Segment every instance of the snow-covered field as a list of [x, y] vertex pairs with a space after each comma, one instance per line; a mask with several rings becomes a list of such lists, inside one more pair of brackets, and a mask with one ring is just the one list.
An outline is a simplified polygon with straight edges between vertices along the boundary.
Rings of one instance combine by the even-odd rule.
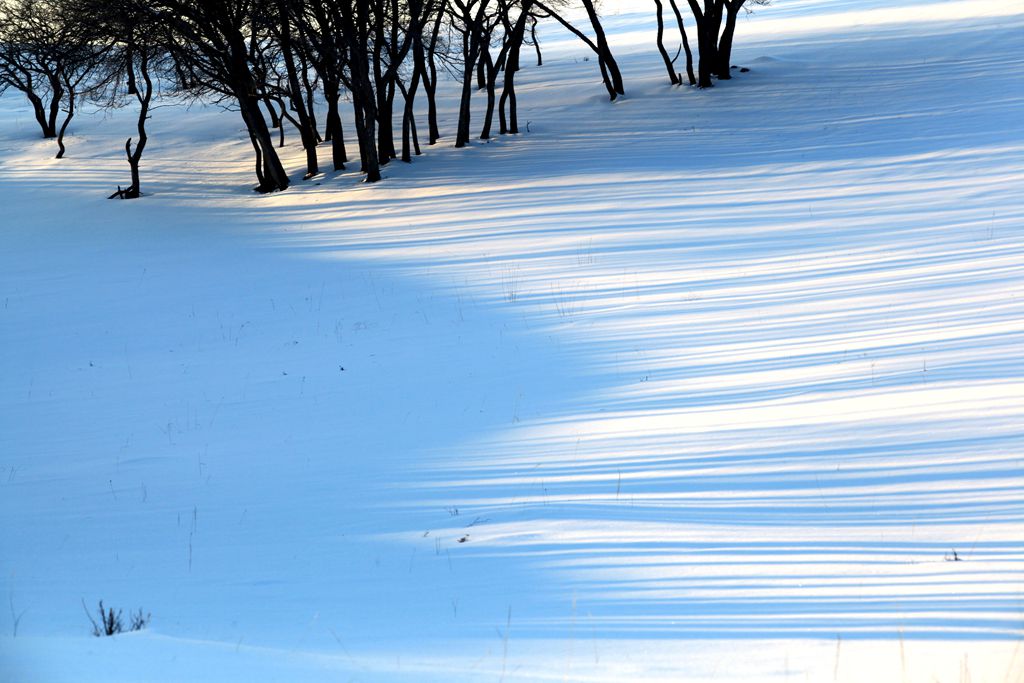
[[[409, 166], [392, 163], [380, 185], [360, 185], [356, 173], [331, 174], [268, 197], [252, 194], [251, 151], [235, 112], [169, 107], [155, 111], [140, 202], [104, 199], [128, 174], [121, 155], [134, 113], [82, 115], [61, 162], [13, 94], [0, 99], [0, 677], [2, 683], [350, 681], [1022, 681], [1024, 665], [1024, 6], [1019, 2], [779, 0], [740, 24], [734, 61], [753, 70], [706, 92], [669, 87], [653, 43], [651, 3], [606, 2], [607, 27], [626, 79], [627, 99], [608, 104], [586, 49], [545, 25], [545, 66], [522, 71], [521, 108], [531, 133], [455, 151], [449, 138]], [[93, 639], [83, 606], [108, 605], [153, 613], [149, 630]], [[299, 177], [302, 155], [292, 134], [287, 157]]]

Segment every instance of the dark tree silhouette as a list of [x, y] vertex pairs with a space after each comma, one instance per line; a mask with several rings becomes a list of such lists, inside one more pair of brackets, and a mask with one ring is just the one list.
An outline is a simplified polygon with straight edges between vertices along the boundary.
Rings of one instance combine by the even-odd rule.
[[162, 21], [173, 30], [175, 35], [170, 47], [178, 75], [197, 93], [211, 93], [233, 99], [245, 124], [256, 155], [257, 191], [266, 192], [287, 189], [289, 179], [276, 151], [260, 105], [264, 88], [253, 75], [251, 48], [258, 44], [258, 32], [269, 8], [259, 0], [137, 0], [140, 7], [149, 10], [156, 21]]
[[[525, 39], [527, 25], [532, 21], [534, 27], [537, 19], [530, 13], [534, 6], [533, 0], [521, 0], [518, 15], [510, 28], [506, 28], [509, 34], [507, 45], [508, 52], [504, 67], [504, 81], [499, 106], [499, 122], [501, 134], [519, 134], [516, 94], [515, 89], [515, 77], [520, 68], [520, 57], [521, 49]], [[506, 106], [508, 111], [506, 115]]]
[[[429, 145], [441, 138], [437, 100], [439, 66], [449, 72], [459, 84], [455, 147], [471, 145], [471, 122], [477, 107], [483, 107], [479, 138], [491, 139], [497, 110], [499, 135], [520, 134], [516, 85], [524, 45], [534, 46], [540, 67], [539, 20], [551, 18], [581, 40], [594, 54], [610, 101], [625, 93], [623, 79], [602, 25], [595, 0], [580, 0], [590, 27], [578, 28], [561, 14], [566, 0], [0, 0], [0, 90], [13, 87], [27, 95], [43, 135], [57, 138], [61, 157], [64, 136], [81, 100], [112, 107], [137, 106], [136, 132], [124, 145], [132, 182], [111, 195], [130, 199], [141, 195], [140, 164], [149, 139], [147, 125], [159, 85], [179, 99], [198, 99], [239, 111], [254, 151], [258, 191], [285, 190], [291, 182], [276, 148], [285, 143], [285, 123], [296, 127], [305, 153], [305, 180], [319, 175], [319, 143], [330, 142], [333, 169], [344, 170], [349, 159], [342, 123], [341, 102], [349, 99], [361, 170], [367, 183], [381, 180], [381, 167], [399, 156], [395, 136], [400, 115], [401, 159], [406, 163], [422, 153], [418, 131], [416, 98], [424, 92]], [[658, 50], [673, 85], [684, 82], [675, 62], [685, 51], [689, 84], [710, 87], [713, 78], [727, 79], [737, 15], [746, 5], [765, 5], [768, 0], [687, 0], [695, 18], [699, 50], [698, 79], [678, 0], [669, 0], [680, 39], [678, 50], [667, 33], [665, 0], [655, 0]], [[317, 124], [318, 107], [327, 108], [322, 138]], [[278, 130], [276, 147], [270, 129]]]
[[664, 28], [663, 5], [661, 0], [654, 0], [656, 7], [657, 30], [656, 43], [659, 51], [669, 75], [670, 81], [673, 86], [681, 83], [681, 79], [675, 70], [674, 65], [674, 58], [670, 58], [664, 44]]
[[9, 88], [21, 91], [31, 103], [35, 118], [40, 127], [44, 138], [57, 138], [57, 122], [64, 93], [63, 83], [60, 74], [61, 67], [59, 46], [60, 32], [50, 25], [56, 17], [44, 15], [42, 6], [22, 0], [1, 0], [0, 11], [4, 18], [0, 25], [0, 92]]
[[771, 0], [720, 0], [724, 7], [725, 13], [725, 23], [721, 33], [717, 49], [717, 60], [716, 75], [723, 80], [731, 78], [730, 70], [731, 66], [730, 62], [734, 35], [739, 11], [745, 7], [750, 12], [749, 5], [756, 5], [764, 6], [769, 4]]
[[[771, 0], [703, 0], [703, 4], [697, 0], [688, 0], [697, 27], [699, 56], [698, 67], [698, 86], [702, 88], [713, 87], [712, 75], [724, 80], [730, 78], [730, 61], [737, 16], [739, 12], [749, 1], [749, 5], [767, 5]], [[724, 18], [725, 22], [724, 30], [722, 23]]]
[[138, 106], [135, 138], [129, 137], [125, 143], [125, 153], [130, 168], [131, 182], [127, 187], [119, 189], [110, 196], [129, 199], [141, 197], [140, 163], [149, 138], [146, 127], [156, 90], [156, 79], [161, 77], [170, 82], [174, 82], [166, 47], [172, 38], [161, 22], [154, 21], [151, 14], [140, 9], [133, 0], [84, 0], [82, 6], [91, 18], [98, 40], [104, 44], [105, 59], [102, 67], [106, 72], [101, 81], [108, 86], [99, 94], [102, 105], [113, 108], [134, 101]]
[[450, 0], [452, 25], [461, 36], [462, 56], [462, 84], [455, 147], [465, 147], [470, 139], [471, 101], [474, 70], [488, 37], [486, 29], [486, 12], [491, 0]]
[[[56, 138], [58, 146], [57, 158], [62, 158], [66, 151], [64, 137], [80, 99], [99, 84], [92, 80], [104, 57], [105, 49], [97, 40], [94, 23], [80, 4], [70, 0], [3, 0], [0, 4], [0, 12], [4, 20], [0, 27], [0, 91], [13, 87], [26, 95], [33, 107], [35, 118], [45, 138]], [[62, 111], [64, 120], [57, 125]]]
[[270, 25], [280, 49], [280, 60], [285, 66], [287, 77], [287, 93], [290, 99], [292, 110], [297, 114], [301, 141], [306, 154], [306, 171], [305, 178], [310, 178], [320, 173], [317, 155], [317, 130], [311, 102], [305, 97], [306, 91], [304, 83], [300, 81], [300, 72], [296, 65], [299, 54], [296, 50], [293, 31], [294, 24], [293, 15], [299, 8], [287, 0], [276, 0], [275, 6], [277, 22]]
[[693, 57], [684, 25], [684, 21], [676, 0], [669, 0], [674, 13], [681, 38], [681, 43], [686, 59], [686, 70], [689, 83], [692, 86], [697, 84], [697, 79], [694, 73], [693, 62]]
[[[611, 54], [605, 42], [605, 50], [580, 30], [552, 9], [551, 5], [535, 1], [534, 4], [543, 14], [539, 16], [553, 18], [587, 45], [597, 55], [603, 82], [610, 98], [613, 102], [621, 94], [625, 94], [620, 75], [618, 77], [618, 84], [613, 78], [612, 73], [609, 69], [609, 59]], [[614, 72], [618, 74], [617, 64]], [[612, 58], [610, 64], [615, 64]], [[591, 21], [596, 21], [596, 17]]]

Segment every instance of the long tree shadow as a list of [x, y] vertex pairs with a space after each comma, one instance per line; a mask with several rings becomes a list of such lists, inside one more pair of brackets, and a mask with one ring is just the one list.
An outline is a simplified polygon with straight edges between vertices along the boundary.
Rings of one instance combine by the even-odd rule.
[[[4, 173], [9, 191], [35, 193], [10, 216], [60, 239], [15, 242], [5, 254], [5, 327], [29, 352], [5, 370], [8, 465], [16, 483], [0, 510], [50, 509], [2, 537], [27, 552], [5, 557], [3, 576], [44, 575], [30, 590], [39, 610], [66, 631], [62, 602], [77, 602], [84, 576], [104, 596], [141, 584], [159, 605], [165, 632], [234, 642], [237, 638], [327, 649], [337, 642], [398, 650], [461, 638], [497, 643], [494, 631], [515, 608], [517, 634], [545, 639], [570, 638], [578, 610], [597, 633], [613, 638], [877, 637], [1018, 639], [1024, 556], [1021, 451], [1021, 203], [1012, 186], [1024, 166], [1019, 123], [1022, 54], [1004, 55], [1005, 79], [984, 79], [988, 61], [967, 57], [924, 65], [909, 57], [955, 37], [968, 55], [992, 41], [1012, 42], [1021, 21], [1005, 19], [951, 27], [896, 27], [876, 39], [854, 31], [751, 45], [737, 55], [755, 66], [750, 75], [709, 93], [663, 91], [640, 58], [623, 60], [640, 75], [636, 95], [612, 108], [586, 93], [537, 113], [536, 133], [460, 151], [438, 150], [410, 168], [392, 164], [386, 185], [338, 189], [353, 176], [256, 199], [237, 191], [190, 193], [220, 174], [167, 181], [152, 199], [116, 209], [136, 224], [108, 227], [96, 200], [69, 236], [66, 213], [42, 212], [50, 190], [32, 173]], [[76, 193], [93, 192], [101, 182], [85, 170], [62, 172]], [[44, 259], [58, 277], [29, 276], [22, 265]], [[523, 102], [542, 85], [523, 72]], [[667, 129], [636, 128], [651, 121], [679, 121]], [[66, 282], [92, 281], [90, 289], [66, 291]], [[76, 567], [55, 560], [72, 552]]]
[[[517, 409], [516, 424], [424, 459], [409, 485], [409, 509], [452, 508], [424, 524], [432, 533], [407, 541], [425, 554], [443, 547], [485, 580], [444, 585], [500, 616], [502, 603], [515, 604], [527, 635], [557, 638], [573, 628], [566, 595], [598, 632], [636, 638], [823, 637], [1017, 639], [1021, 623], [1017, 586], [1022, 576], [1021, 361], [1022, 206], [1010, 182], [1022, 169], [1020, 53], [1003, 54], [1004, 79], [986, 80], [977, 48], [1006, 43], [1022, 21], [1015, 17], [959, 25], [895, 25], [872, 37], [857, 31], [801, 36], [770, 47], [750, 46], [740, 58], [770, 49], [780, 59], [753, 61], [754, 74], [709, 94], [653, 93], [654, 86], [575, 129], [539, 111], [541, 135], [486, 145], [465, 155], [436, 154], [419, 169], [394, 168], [387, 192], [344, 197], [289, 211], [309, 229], [279, 244], [321, 258], [369, 258], [396, 272], [472, 284], [480, 299], [509, 308], [562, 354], [532, 359], [553, 373]], [[925, 64], [907, 58], [955, 36], [964, 54]], [[678, 128], [636, 130], [637, 120], [671, 120], [676, 111]], [[605, 106], [582, 99], [563, 108]], [[503, 587], [530, 584], [529, 596]]]

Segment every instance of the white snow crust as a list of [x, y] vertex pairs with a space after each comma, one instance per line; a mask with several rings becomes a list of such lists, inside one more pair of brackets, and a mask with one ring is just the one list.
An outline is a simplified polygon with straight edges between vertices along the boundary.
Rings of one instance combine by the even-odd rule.
[[[740, 21], [733, 61], [752, 70], [707, 91], [669, 87], [653, 41], [653, 3], [608, 0], [603, 7], [612, 48], [621, 61], [628, 96], [609, 104], [588, 51], [554, 24], [541, 27], [546, 63], [538, 69], [524, 50], [519, 100], [530, 133], [455, 150], [449, 136], [409, 166], [394, 161], [371, 187], [352, 170], [301, 182], [302, 156], [294, 133], [283, 152], [298, 182], [279, 195], [252, 194], [251, 149], [235, 112], [170, 103], [154, 112], [139, 201], [105, 199], [128, 176], [122, 148], [135, 112], [83, 113], [73, 126], [68, 158], [56, 162], [19, 96], [0, 98], [0, 677], [6, 683], [446, 681], [1024, 681], [1024, 6], [1020, 2], [779, 0]], [[93, 639], [82, 606], [107, 605], [153, 613], [148, 630]], [[453, 134], [454, 96], [448, 90], [443, 133]]]

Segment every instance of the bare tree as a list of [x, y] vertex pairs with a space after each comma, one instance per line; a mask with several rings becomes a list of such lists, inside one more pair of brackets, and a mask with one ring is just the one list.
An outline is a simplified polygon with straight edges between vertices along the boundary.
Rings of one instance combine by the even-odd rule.
[[[507, 43], [508, 53], [504, 67], [504, 78], [502, 92], [499, 104], [499, 117], [500, 133], [505, 134], [519, 134], [517, 107], [517, 101], [515, 89], [515, 77], [520, 68], [520, 56], [521, 48], [525, 40], [526, 27], [531, 21], [535, 27], [536, 20], [531, 12], [534, 5], [533, 0], [520, 0], [519, 13], [515, 21], [508, 30], [508, 39]], [[509, 111], [506, 115], [506, 106]]]
[[654, 0], [656, 7], [657, 31], [656, 38], [656, 42], [658, 49], [668, 73], [672, 86], [681, 83], [681, 79], [675, 70], [674, 65], [674, 58], [670, 58], [667, 50], [664, 44], [664, 29], [663, 6], [661, 0]]
[[678, 6], [676, 0], [669, 0], [671, 6], [677, 22], [677, 26], [681, 37], [681, 45], [686, 57], [686, 68], [689, 84], [692, 86], [697, 84], [697, 79], [694, 73], [693, 62], [693, 58], [686, 31], [683, 18]]
[[255, 32], [262, 26], [269, 8], [266, 0], [135, 0], [139, 6], [148, 10], [156, 21], [161, 21], [174, 32], [171, 52], [179, 78], [195, 92], [230, 98], [235, 104], [245, 124], [256, 155], [255, 169], [258, 181], [257, 191], [266, 192], [287, 189], [290, 180], [276, 151], [260, 105], [264, 91], [253, 73], [250, 46], [255, 45], [259, 36]]
[[57, 138], [57, 122], [64, 93], [63, 84], [59, 75], [60, 67], [49, 18], [42, 17], [38, 6], [25, 0], [0, 0], [0, 15], [4, 16], [0, 27], [0, 93], [10, 87], [20, 91], [30, 100], [36, 120], [40, 127], [44, 138]]
[[724, 4], [725, 16], [725, 23], [720, 36], [717, 51], [717, 64], [716, 73], [719, 79], [725, 80], [731, 78], [730, 69], [731, 54], [737, 19], [740, 10], [745, 8], [748, 13], [752, 12], [750, 5], [767, 6], [771, 0], [719, 0]]
[[[580, 39], [594, 53], [609, 100], [624, 94], [623, 80], [602, 25], [596, 0], [580, 0], [590, 26], [577, 27], [560, 14], [567, 0], [0, 0], [6, 23], [0, 26], [0, 89], [14, 87], [27, 95], [44, 136], [56, 137], [63, 155], [63, 136], [84, 95], [105, 106], [137, 106], [136, 131], [124, 145], [132, 181], [111, 196], [133, 198], [141, 196], [140, 164], [149, 139], [147, 125], [160, 84], [172, 83], [177, 95], [214, 103], [240, 112], [255, 154], [256, 190], [267, 192], [286, 189], [290, 182], [270, 130], [278, 129], [277, 144], [284, 145], [285, 122], [296, 126], [306, 155], [306, 179], [319, 173], [318, 146], [324, 139], [331, 143], [333, 168], [341, 171], [349, 160], [342, 128], [342, 93], [350, 99], [360, 164], [366, 183], [381, 180], [381, 167], [398, 157], [395, 138], [397, 97], [401, 95], [401, 159], [407, 163], [422, 152], [418, 135], [416, 97], [425, 92], [430, 145], [440, 138], [437, 96], [439, 64], [459, 83], [455, 147], [469, 145], [475, 90], [483, 90], [485, 101], [479, 138], [490, 139], [497, 109], [500, 134], [519, 134], [516, 85], [523, 45], [533, 45], [542, 64], [537, 32], [538, 20], [552, 18]], [[726, 76], [737, 12], [746, 4], [765, 4], [766, 0], [687, 0], [696, 18], [700, 50], [700, 86]], [[677, 0], [669, 0], [682, 41], [674, 57], [669, 53], [664, 1], [657, 0], [658, 47], [672, 83], [684, 82], [674, 65], [685, 50], [687, 78], [694, 84], [693, 61]], [[317, 125], [317, 108], [321, 95], [327, 110], [323, 139]]]
[[335, 24], [336, 15], [332, 10], [333, 0], [295, 0], [296, 8], [293, 14], [301, 39], [295, 42], [300, 52], [319, 78], [327, 108], [324, 139], [331, 142], [333, 170], [343, 170], [348, 158], [339, 106], [342, 88], [344, 63], [343, 59], [344, 45], [339, 36], [340, 27]]
[[167, 49], [172, 37], [162, 23], [156, 22], [151, 13], [141, 10], [133, 0], [85, 0], [84, 5], [96, 27], [98, 38], [108, 44], [104, 66], [108, 74], [104, 79], [108, 88], [101, 94], [103, 106], [119, 107], [133, 100], [138, 106], [136, 125], [137, 136], [126, 140], [124, 149], [130, 170], [131, 182], [126, 188], [119, 187], [109, 198], [133, 199], [142, 196], [139, 166], [148, 141], [147, 124], [156, 90], [156, 79], [161, 77], [168, 82], [174, 81]]
[[103, 41], [92, 14], [86, 10], [86, 6], [74, 0], [49, 0], [53, 12], [52, 25], [59, 30], [59, 74], [64, 90], [65, 118], [57, 132], [58, 151], [55, 158], [62, 159], [66, 151], [64, 138], [69, 125], [76, 112], [78, 100], [104, 88], [104, 73], [101, 67], [105, 62], [110, 46]]
[[486, 20], [486, 12], [491, 0], [451, 0], [449, 7], [453, 28], [460, 34], [462, 51], [462, 83], [455, 146], [460, 147], [467, 145], [470, 138], [471, 101], [474, 70], [488, 36], [485, 28]]
[[767, 5], [771, 0], [703, 0], [703, 4], [695, 0], [688, 0], [697, 27], [699, 56], [698, 69], [698, 86], [702, 88], [712, 87], [712, 75], [724, 80], [730, 78], [730, 61], [737, 16], [739, 11], [749, 1], [750, 5]]
[[317, 133], [312, 104], [305, 96], [306, 89], [300, 79], [300, 71], [295, 64], [301, 50], [296, 49], [294, 32], [297, 18], [297, 13], [302, 7], [287, 0], [276, 0], [275, 6], [276, 14], [268, 23], [277, 41], [280, 58], [285, 67], [287, 76], [287, 94], [290, 99], [292, 110], [297, 114], [301, 141], [306, 154], [306, 179], [311, 178], [319, 173], [317, 153]]
[[[533, 4], [542, 12], [541, 18], [551, 17], [576, 36], [594, 52], [597, 57], [603, 81], [610, 100], [615, 101], [619, 95], [624, 94], [623, 82], [616, 63], [609, 49], [602, 30], [598, 43], [590, 39], [586, 34], [563, 17], [553, 9], [553, 3], [544, 4], [536, 0]], [[591, 15], [592, 24], [599, 26], [600, 22], [595, 10]], [[590, 7], [594, 7], [591, 2]]]
[[[57, 139], [58, 149], [57, 158], [62, 158], [66, 151], [64, 138], [80, 98], [91, 88], [98, 85], [92, 81], [104, 57], [105, 48], [97, 43], [94, 24], [80, 5], [70, 0], [2, 0], [0, 11], [6, 20], [0, 30], [0, 90], [12, 87], [24, 93], [31, 103], [44, 137]], [[62, 110], [64, 114], [62, 124], [57, 125]]]

